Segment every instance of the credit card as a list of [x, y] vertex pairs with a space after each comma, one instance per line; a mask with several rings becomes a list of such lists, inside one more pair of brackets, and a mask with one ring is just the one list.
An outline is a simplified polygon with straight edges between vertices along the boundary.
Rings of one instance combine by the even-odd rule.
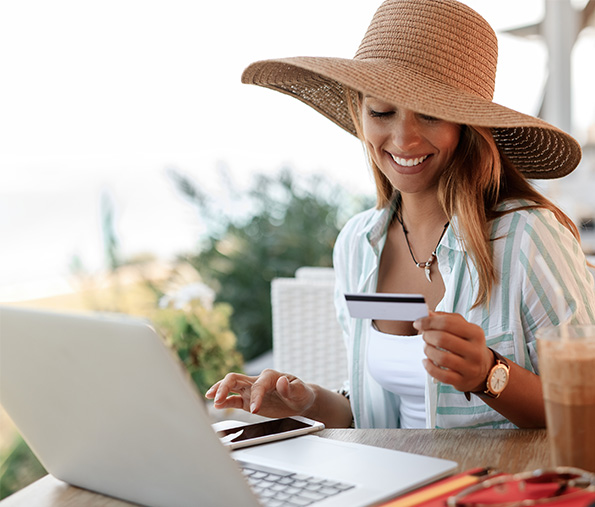
[[428, 308], [425, 302], [424, 296], [419, 294], [396, 294], [386, 293], [366, 294], [361, 293], [357, 294], [344, 294], [350, 315], [355, 318], [382, 320], [407, 321], [413, 321], [422, 317], [428, 316]]

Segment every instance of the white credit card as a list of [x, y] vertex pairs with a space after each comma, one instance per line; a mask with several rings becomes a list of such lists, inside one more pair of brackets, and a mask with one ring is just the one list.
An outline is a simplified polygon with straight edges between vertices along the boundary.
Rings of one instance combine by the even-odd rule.
[[422, 317], [428, 316], [428, 308], [422, 295], [418, 294], [399, 294], [383, 293], [367, 294], [360, 293], [356, 294], [344, 294], [350, 315], [355, 318], [382, 320], [407, 321], [413, 321]]

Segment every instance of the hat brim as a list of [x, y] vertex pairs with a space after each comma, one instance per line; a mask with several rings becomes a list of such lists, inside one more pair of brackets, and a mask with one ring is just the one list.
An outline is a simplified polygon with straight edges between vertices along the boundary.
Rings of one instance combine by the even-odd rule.
[[292, 96], [307, 104], [353, 135], [357, 135], [346, 101], [346, 89], [354, 90], [418, 112], [456, 123], [491, 128], [497, 143], [512, 163], [528, 178], [541, 179], [559, 178], [571, 172], [581, 160], [581, 147], [574, 138], [552, 125], [538, 118], [524, 114], [436, 80], [405, 66], [384, 60], [365, 60], [318, 57], [293, 57], [289, 58], [259, 61], [248, 66], [242, 74], [242, 82], [270, 88]]

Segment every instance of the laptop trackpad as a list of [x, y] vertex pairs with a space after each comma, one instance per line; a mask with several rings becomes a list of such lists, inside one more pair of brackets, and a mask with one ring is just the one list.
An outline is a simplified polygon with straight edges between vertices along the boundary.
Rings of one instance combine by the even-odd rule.
[[[241, 460], [280, 468], [313, 475], [328, 477], [340, 476], [345, 479], [344, 470], [352, 467], [356, 462], [360, 461], [361, 453], [357, 448], [346, 446], [341, 442], [323, 438], [312, 435], [307, 435], [238, 450], [233, 452], [233, 457]], [[336, 474], [337, 470], [343, 470], [343, 473]]]

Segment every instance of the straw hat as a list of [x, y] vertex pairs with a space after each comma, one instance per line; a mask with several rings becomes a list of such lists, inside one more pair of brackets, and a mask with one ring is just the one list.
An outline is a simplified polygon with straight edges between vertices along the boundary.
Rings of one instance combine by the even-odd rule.
[[357, 135], [347, 105], [346, 90], [351, 89], [421, 113], [457, 123], [491, 128], [497, 144], [522, 173], [529, 178], [547, 179], [561, 177], [571, 172], [580, 163], [581, 147], [570, 135], [541, 120], [494, 103], [493, 96], [497, 63], [497, 38], [489, 24], [471, 8], [454, 0], [386, 0], [377, 11], [354, 58], [297, 57], [259, 61], [247, 67], [242, 76], [242, 82], [267, 87], [295, 97], [309, 105], [352, 134]]

